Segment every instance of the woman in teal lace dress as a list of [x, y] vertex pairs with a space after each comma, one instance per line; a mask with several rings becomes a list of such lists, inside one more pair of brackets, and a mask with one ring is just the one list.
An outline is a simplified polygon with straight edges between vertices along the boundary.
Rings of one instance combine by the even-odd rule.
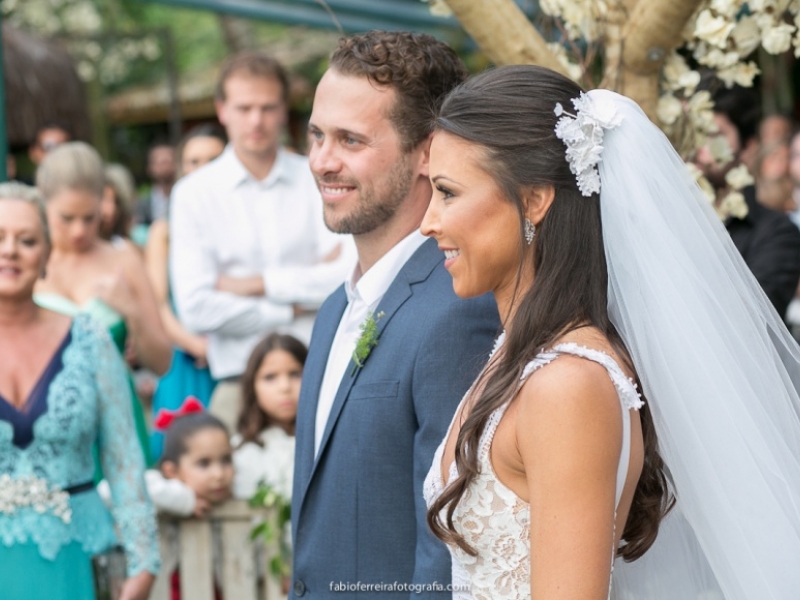
[[[123, 352], [128, 337], [139, 364], [160, 375], [167, 371], [171, 358], [171, 346], [160, 321], [157, 304], [142, 261], [136, 251], [127, 245], [116, 247], [100, 238], [98, 232], [101, 200], [105, 185], [103, 162], [95, 150], [80, 141], [65, 144], [48, 154], [37, 171], [37, 184], [46, 201], [47, 215], [52, 234], [53, 249], [43, 278], [37, 283], [35, 301], [41, 306], [67, 315], [88, 314], [108, 329], [119, 351]], [[148, 456], [147, 430], [142, 408], [130, 383], [131, 397], [142, 451]]]
[[[42, 203], [35, 189], [14, 183], [0, 185], [0, 595], [5, 600], [92, 600], [95, 596], [90, 556], [121, 542], [126, 551], [128, 574], [120, 598], [124, 600], [145, 600], [159, 565], [155, 515], [143, 485], [144, 462], [137, 446], [125, 367], [106, 330], [86, 314], [69, 317], [37, 306], [32, 299], [34, 285], [45, 265], [50, 247]], [[102, 465], [111, 485], [114, 507], [109, 514], [92, 485], [92, 446], [97, 446]]]

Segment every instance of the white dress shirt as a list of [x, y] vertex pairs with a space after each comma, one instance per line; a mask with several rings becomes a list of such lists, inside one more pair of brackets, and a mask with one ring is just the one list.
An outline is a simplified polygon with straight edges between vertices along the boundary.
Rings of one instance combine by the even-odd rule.
[[271, 426], [258, 434], [262, 445], [250, 442], [241, 445], [241, 436], [237, 434], [230, 441], [235, 449], [233, 455], [234, 474], [233, 485], [233, 494], [236, 498], [248, 500], [256, 493], [259, 483], [263, 481], [286, 499], [291, 501], [294, 467], [295, 437], [286, 433], [283, 429], [277, 426]]
[[[305, 157], [279, 150], [273, 168], [264, 180], [256, 180], [238, 159], [232, 147], [228, 146], [220, 157], [179, 181], [173, 189], [170, 212], [170, 270], [172, 291], [179, 318], [189, 330], [209, 335], [208, 361], [212, 375], [218, 379], [241, 375], [253, 346], [267, 333], [280, 328], [295, 333], [289, 326], [293, 321], [293, 303], [318, 305], [343, 281], [355, 261], [355, 252], [352, 237], [333, 234], [324, 224], [321, 199]], [[220, 275], [235, 277], [263, 276], [267, 296], [245, 297], [217, 290], [215, 286]], [[340, 244], [344, 246], [339, 258], [333, 262], [319, 263]]]
[[336, 395], [361, 333], [361, 326], [367, 318], [368, 314], [375, 311], [381, 300], [403, 266], [427, 239], [416, 229], [397, 244], [375, 263], [363, 276], [357, 266], [350, 280], [345, 282], [345, 286], [348, 302], [336, 332], [329, 354], [321, 386], [317, 407], [315, 426], [315, 454], [318, 453], [325, 428]]

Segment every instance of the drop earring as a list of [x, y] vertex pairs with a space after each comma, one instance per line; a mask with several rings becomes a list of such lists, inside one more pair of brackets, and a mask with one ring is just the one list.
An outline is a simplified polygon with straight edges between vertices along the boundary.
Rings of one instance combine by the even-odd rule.
[[529, 245], [531, 244], [535, 236], [535, 227], [531, 221], [527, 218], [525, 218], [524, 223], [524, 236], [527, 243]]

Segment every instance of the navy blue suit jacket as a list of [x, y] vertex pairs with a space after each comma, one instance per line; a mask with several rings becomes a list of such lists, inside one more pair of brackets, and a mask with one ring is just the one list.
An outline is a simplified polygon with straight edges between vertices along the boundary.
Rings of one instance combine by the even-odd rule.
[[[385, 313], [378, 322], [379, 340], [361, 369], [352, 374], [352, 359], [344, 375], [333, 404], [317, 458], [314, 454], [315, 421], [318, 398], [330, 349], [347, 301], [343, 286], [325, 301], [317, 316], [303, 377], [296, 428], [296, 457], [292, 507], [292, 520], [294, 555], [291, 598], [404, 598], [449, 597], [446, 593], [435, 594], [423, 593], [450, 583], [450, 559], [446, 546], [429, 532], [422, 487], [436, 449], [442, 439], [462, 397], [487, 360], [499, 326], [497, 308], [491, 295], [465, 300], [454, 295], [451, 277], [443, 267], [443, 256], [433, 240], [427, 240], [405, 264], [385, 294], [376, 311]], [[355, 591], [360, 584], [384, 585], [382, 590], [361, 588], [361, 594]], [[423, 594], [406, 586], [420, 583]]]

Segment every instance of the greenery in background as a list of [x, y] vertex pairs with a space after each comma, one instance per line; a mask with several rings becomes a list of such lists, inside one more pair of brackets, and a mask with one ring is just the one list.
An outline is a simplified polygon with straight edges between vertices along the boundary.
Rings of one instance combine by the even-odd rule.
[[[167, 28], [174, 39], [175, 61], [178, 72], [184, 75], [217, 63], [232, 51], [220, 25], [220, 17], [213, 12], [174, 7], [135, 0], [0, 0], [0, 10], [6, 20], [16, 27], [46, 38], [54, 37], [64, 40], [77, 61], [82, 78], [90, 80], [98, 76], [109, 93], [132, 85], [152, 83], [161, 80], [166, 74], [163, 43], [158, 36], [147, 36], [148, 32]], [[251, 21], [248, 28], [254, 45], [267, 44], [288, 35], [286, 26], [255, 21]]]
[[[174, 46], [174, 59], [177, 72], [181, 75], [189, 74], [222, 60], [228, 53], [216, 15], [207, 11], [174, 8], [169, 6], [139, 2], [132, 0], [122, 0], [118, 3], [125, 13], [126, 29], [133, 32], [147, 30], [168, 29], [171, 33]], [[167, 75], [167, 66], [163, 53], [154, 61], [139, 60], [132, 64], [128, 76], [115, 84], [107, 86], [108, 94], [133, 85], [153, 84], [164, 80]], [[96, 0], [105, 3], [117, 3], [117, 0]]]
[[[174, 42], [176, 68], [180, 75], [185, 75], [206, 69], [219, 63], [234, 50], [225, 38], [219, 15], [208, 11], [188, 9], [148, 3], [135, 0], [118, 0], [121, 6], [125, 12], [125, 20], [141, 30], [165, 28], [170, 29]], [[257, 21], [248, 21], [248, 33], [253, 37], [246, 42], [256, 47], [268, 45], [291, 35], [291, 29], [284, 25]], [[162, 59], [158, 65], [139, 65], [138, 69], [133, 70], [125, 85], [136, 83], [154, 83], [166, 76], [165, 63]], [[115, 2], [116, 0], [96, 0], [100, 2]]]
[[[217, 64], [236, 48], [226, 37], [223, 24], [225, 18], [208, 11], [175, 7], [138, 0], [0, 0], [0, 11], [10, 24], [45, 38], [54, 37], [66, 41], [78, 64], [80, 75], [87, 81], [99, 76], [106, 93], [112, 93], [128, 86], [157, 83], [167, 75], [163, 43], [159, 36], [146, 34], [167, 28], [172, 34], [176, 67], [180, 75], [187, 75]], [[250, 19], [246, 23], [246, 46], [264, 47], [285, 41], [296, 35], [297, 28]], [[466, 49], [468, 37], [464, 35], [451, 43], [465, 52], [461, 52], [471, 71], [482, 70], [488, 63], [482, 54]], [[327, 63], [318, 58], [299, 64], [294, 70], [315, 84]]]
[[251, 532], [251, 539], [264, 541], [268, 547], [277, 545], [278, 552], [269, 562], [270, 573], [282, 583], [283, 578], [291, 575], [291, 549], [286, 532], [287, 525], [290, 521], [291, 502], [272, 487], [262, 481], [258, 486], [255, 494], [249, 501], [249, 505], [253, 508], [262, 509], [267, 508], [265, 519], [256, 525]]

